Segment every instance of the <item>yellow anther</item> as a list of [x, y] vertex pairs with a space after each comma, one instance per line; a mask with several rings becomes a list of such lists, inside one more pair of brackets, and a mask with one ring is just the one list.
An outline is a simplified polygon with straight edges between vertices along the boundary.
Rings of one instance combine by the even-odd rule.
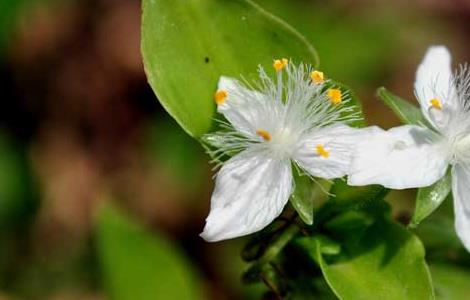
[[342, 94], [341, 90], [331, 88], [333, 89], [329, 89], [327, 94], [330, 100], [333, 105], [337, 105], [341, 103], [342, 101]]
[[322, 144], [317, 144], [316, 147], [316, 151], [318, 155], [324, 157], [324, 158], [328, 158], [330, 156], [330, 152], [326, 150]]
[[224, 90], [218, 90], [214, 95], [214, 100], [218, 106], [224, 103], [225, 102], [228, 95], [228, 92]]
[[431, 106], [435, 108], [440, 110], [441, 108], [442, 110], [442, 106], [440, 100], [436, 98], [434, 98], [430, 100], [430, 102]]
[[313, 71], [310, 73], [310, 77], [313, 82], [317, 84], [324, 82], [324, 73], [320, 71]]
[[276, 71], [280, 71], [285, 68], [288, 64], [289, 63], [288, 59], [284, 58], [282, 59], [278, 59], [274, 60], [273, 67], [274, 67]]
[[258, 129], [256, 132], [257, 135], [261, 137], [266, 141], [270, 141], [271, 140], [271, 136], [269, 132], [265, 130], [261, 129]]

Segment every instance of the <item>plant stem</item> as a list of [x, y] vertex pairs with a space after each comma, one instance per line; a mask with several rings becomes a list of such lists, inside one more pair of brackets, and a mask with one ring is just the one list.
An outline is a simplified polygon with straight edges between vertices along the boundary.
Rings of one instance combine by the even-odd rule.
[[300, 228], [296, 223], [292, 223], [292, 224], [288, 226], [274, 242], [270, 245], [266, 251], [258, 261], [258, 265], [263, 265], [273, 260], [296, 234], [299, 232]]

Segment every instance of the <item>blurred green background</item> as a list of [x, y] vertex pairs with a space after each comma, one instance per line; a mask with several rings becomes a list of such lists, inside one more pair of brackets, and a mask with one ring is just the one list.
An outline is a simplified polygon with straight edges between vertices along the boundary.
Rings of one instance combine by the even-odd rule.
[[[164, 111], [146, 82], [140, 55], [140, 0], [0, 0], [0, 76], [1, 80], [0, 135], [0, 299], [259, 299], [264, 290], [262, 286], [242, 286], [239, 277], [245, 267], [239, 254], [245, 239], [209, 244], [198, 238], [208, 211], [212, 185], [209, 159], [197, 142], [188, 137]], [[375, 89], [383, 85], [404, 98], [413, 99], [414, 72], [426, 48], [432, 44], [446, 44], [459, 62], [470, 61], [470, 2], [463, 0], [332, 0], [256, 0], [258, 4], [287, 21], [300, 32], [317, 48], [321, 61], [321, 69], [329, 76], [352, 87], [363, 101], [367, 121], [387, 128], [398, 124], [398, 120], [375, 96]], [[460, 248], [448, 219], [438, 218], [432, 223], [421, 227], [419, 234], [435, 259], [459, 255]], [[395, 218], [407, 223], [413, 208], [415, 191], [392, 192], [387, 198], [393, 205]], [[444, 279], [445, 284], [460, 285], [461, 295], [453, 294], [450, 299], [466, 299], [468, 283]], [[442, 278], [456, 271], [440, 267], [438, 272]], [[443, 253], [431, 251], [443, 242], [449, 250]], [[442, 235], [437, 237], [432, 226], [438, 228]], [[442, 216], [452, 208], [442, 207]]]

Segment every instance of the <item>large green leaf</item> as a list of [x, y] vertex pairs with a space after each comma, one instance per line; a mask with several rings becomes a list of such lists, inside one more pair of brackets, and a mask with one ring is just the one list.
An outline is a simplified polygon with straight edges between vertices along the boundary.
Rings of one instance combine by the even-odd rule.
[[97, 233], [99, 255], [107, 292], [108, 292], [110, 299], [120, 300], [171, 299], [202, 299], [201, 292], [201, 287], [192, 269], [180, 251], [165, 238], [156, 234], [151, 235], [108, 204], [102, 208], [99, 215]]
[[296, 63], [300, 61], [314, 65], [318, 64], [316, 52], [306, 39], [286, 23], [262, 9], [251, 1], [247, 0], [143, 0], [142, 38], [142, 51], [145, 68], [149, 82], [163, 106], [190, 135], [199, 137], [210, 128], [214, 110], [213, 95], [220, 75], [252, 77], [259, 64], [271, 67], [273, 59], [283, 57], [292, 58]]
[[342, 242], [342, 251], [340, 255], [326, 255], [322, 249], [322, 239], [315, 237], [307, 237], [297, 240], [297, 244], [319, 265], [326, 280], [336, 295], [341, 299], [365, 300], [388, 299], [392, 300], [399, 299], [433, 299], [433, 290], [429, 273], [424, 260], [424, 249], [419, 239], [402, 227], [389, 220], [381, 219], [363, 231], [351, 230], [348, 236], [343, 232], [346, 237]]
[[451, 188], [451, 173], [449, 170], [444, 177], [432, 185], [431, 186], [419, 189], [416, 201], [416, 205], [415, 210], [410, 226], [414, 227], [418, 225], [421, 221], [431, 214], [446, 198], [450, 194]]
[[442, 264], [434, 264], [430, 266], [432, 276], [436, 295], [436, 299], [441, 300], [464, 300], [469, 299], [470, 291], [470, 272], [467, 270], [453, 265], [440, 263]]
[[421, 111], [418, 107], [403, 99], [393, 94], [383, 87], [382, 87], [377, 90], [377, 94], [379, 98], [383, 100], [386, 105], [391, 108], [401, 121], [406, 124], [411, 124], [418, 125], [422, 124], [428, 126], [430, 126], [428, 122], [424, 117]]

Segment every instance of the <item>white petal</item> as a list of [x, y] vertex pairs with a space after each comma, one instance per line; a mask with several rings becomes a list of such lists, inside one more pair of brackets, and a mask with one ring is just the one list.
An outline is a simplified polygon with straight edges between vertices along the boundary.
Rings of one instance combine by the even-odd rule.
[[253, 131], [256, 131], [256, 125], [261, 116], [263, 104], [264, 95], [256, 91], [250, 90], [243, 86], [235, 79], [223, 76], [221, 76], [218, 85], [218, 90], [226, 91], [228, 95], [226, 101], [222, 104], [217, 106], [217, 111], [225, 116], [225, 117], [232, 125], [236, 130], [249, 135], [253, 134]]
[[423, 113], [430, 122], [434, 124], [434, 120], [429, 115], [429, 110], [432, 106], [430, 101], [435, 98], [439, 100], [443, 108], [452, 108], [456, 103], [454, 88], [452, 82], [451, 55], [446, 47], [442, 46], [433, 46], [428, 49], [426, 54], [417, 70], [415, 85], [415, 92], [421, 107]]
[[[329, 179], [342, 177], [348, 174], [351, 162], [352, 152], [354, 145], [359, 141], [367, 137], [372, 132], [379, 130], [378, 127], [358, 128], [354, 128], [344, 125], [339, 124], [328, 126], [316, 131], [305, 137], [301, 143], [298, 152], [294, 154], [294, 158], [298, 165], [313, 176]], [[318, 154], [316, 149], [319, 144], [328, 152], [328, 157], [324, 157]]]
[[387, 131], [377, 131], [362, 142], [358, 143], [353, 156], [348, 184], [353, 185], [359, 185], [380, 184], [388, 188], [399, 189], [421, 187], [431, 185], [445, 174], [449, 161], [449, 152], [446, 143], [435, 133], [428, 129], [416, 126], [407, 125], [393, 128]]
[[454, 202], [455, 226], [456, 232], [462, 242], [468, 251], [470, 251], [470, 173], [468, 169], [461, 165], [456, 164], [453, 169], [452, 187]]
[[287, 202], [292, 191], [292, 174], [290, 160], [281, 161], [268, 157], [262, 150], [248, 149], [230, 159], [222, 168], [217, 176], [215, 188], [211, 200], [211, 211], [206, 220], [206, 225], [201, 236], [206, 240], [211, 242], [243, 236], [260, 230], [272, 222], [282, 211], [284, 206]]

